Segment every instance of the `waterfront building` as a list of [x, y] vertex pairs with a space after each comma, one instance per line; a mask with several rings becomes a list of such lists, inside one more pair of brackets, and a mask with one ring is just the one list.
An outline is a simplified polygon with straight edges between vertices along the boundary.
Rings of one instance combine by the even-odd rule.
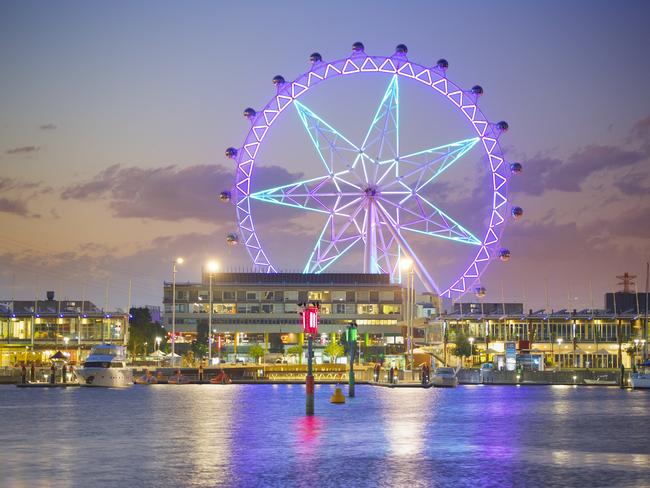
[[501, 305], [487, 307], [485, 303], [481, 314], [481, 303], [468, 303], [456, 309], [454, 313], [433, 318], [425, 323], [419, 324], [425, 332], [418, 335], [420, 344], [438, 345], [445, 355], [456, 333], [461, 332], [468, 337], [472, 337], [476, 351], [474, 362], [490, 362], [505, 354], [506, 343], [515, 343], [518, 355], [533, 354], [543, 358], [547, 366], [587, 368], [618, 368], [622, 364], [628, 369], [640, 358], [641, 350], [639, 346], [643, 337], [643, 317], [635, 313], [623, 313], [615, 314], [602, 310], [588, 310], [529, 311], [525, 313], [509, 313], [508, 310], [523, 310], [523, 304], [505, 304], [505, 314]]
[[57, 350], [68, 356], [70, 363], [79, 363], [89, 352], [92, 346], [107, 341], [126, 345], [128, 334], [128, 314], [120, 311], [104, 311], [88, 300], [55, 300], [54, 292], [47, 292], [46, 299], [24, 300], [5, 300], [0, 303], [0, 367], [14, 366], [23, 362], [30, 363], [45, 364]]
[[[340, 335], [351, 321], [356, 321], [366, 356], [403, 352], [402, 309], [402, 288], [392, 283], [386, 274], [334, 273], [311, 274], [287, 273], [217, 272], [212, 275], [212, 331], [217, 348], [222, 345], [224, 354], [245, 356], [248, 346], [255, 343], [264, 344], [270, 353], [284, 353], [290, 345], [302, 345], [304, 340], [298, 314], [301, 303], [320, 302], [319, 340], [315, 342], [318, 348], [332, 341], [340, 341]], [[201, 282], [175, 283], [175, 291], [177, 347], [182, 352], [192, 340], [207, 343], [210, 303], [209, 274], [204, 271]], [[163, 322], [169, 334], [172, 330], [172, 283], [164, 282], [164, 311]]]

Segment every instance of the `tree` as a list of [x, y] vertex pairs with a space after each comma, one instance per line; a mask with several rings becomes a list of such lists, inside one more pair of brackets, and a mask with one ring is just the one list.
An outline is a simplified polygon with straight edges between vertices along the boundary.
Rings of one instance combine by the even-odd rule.
[[258, 344], [254, 344], [249, 347], [248, 353], [251, 358], [256, 362], [259, 362], [259, 359], [263, 357], [265, 355], [265, 351], [263, 347]]
[[455, 346], [453, 354], [458, 357], [470, 357], [473, 352], [473, 348], [468, 339], [463, 332], [458, 331], [456, 334], [453, 342]]
[[302, 360], [303, 348], [301, 345], [296, 345], [289, 347], [287, 350], [287, 354], [290, 356], [297, 356], [299, 364], [302, 364]]
[[344, 348], [343, 346], [332, 341], [325, 347], [324, 352], [326, 354], [331, 358], [331, 362], [334, 363], [336, 362], [336, 359], [344, 354]]
[[165, 330], [157, 323], [152, 322], [149, 310], [143, 307], [135, 307], [130, 309], [128, 349], [131, 350], [133, 357], [137, 356], [137, 351], [141, 351], [145, 341], [151, 348], [155, 343], [156, 337], [165, 338]]

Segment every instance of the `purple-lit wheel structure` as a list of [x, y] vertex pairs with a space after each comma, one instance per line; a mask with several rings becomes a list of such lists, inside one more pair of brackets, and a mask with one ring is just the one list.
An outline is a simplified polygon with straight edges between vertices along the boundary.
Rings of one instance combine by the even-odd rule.
[[[235, 203], [239, 230], [226, 236], [228, 243], [245, 245], [256, 270], [272, 273], [277, 272], [256, 231], [251, 201], [291, 207], [322, 214], [325, 222], [304, 268], [305, 273], [322, 273], [353, 247], [363, 246], [363, 272], [388, 273], [394, 282], [402, 282], [402, 258], [408, 257], [415, 273], [429, 292], [456, 299], [469, 291], [486, 290], [480, 284], [480, 277], [492, 260], [509, 261], [511, 252], [500, 245], [502, 232], [507, 219], [519, 219], [523, 214], [521, 207], [510, 207], [507, 195], [508, 179], [522, 171], [521, 163], [506, 163], [498, 139], [509, 129], [506, 121], [490, 122], [478, 107], [478, 99], [484, 91], [478, 84], [466, 90], [460, 88], [447, 78], [448, 61], [441, 59], [430, 68], [408, 60], [406, 45], [399, 44], [392, 56], [369, 56], [361, 43], [355, 43], [350, 57], [328, 62], [318, 53], [310, 54], [311, 69], [290, 82], [278, 74], [272, 79], [277, 94], [260, 110], [245, 108], [244, 115], [252, 125], [240, 148], [229, 147], [224, 153], [237, 164], [234, 188], [220, 193], [220, 201]], [[363, 140], [353, 142], [301, 102], [300, 98], [313, 88], [331, 79], [365, 74], [386, 75], [388, 86]], [[251, 182], [255, 175], [256, 159], [276, 120], [293, 106], [303, 124], [323, 166], [322, 176], [253, 192]], [[491, 176], [489, 217], [479, 238], [423, 195], [426, 186], [476, 146], [484, 155], [485, 165]], [[419, 82], [462, 114], [470, 129], [467, 138], [434, 147], [424, 144], [415, 152], [400, 148], [399, 121], [399, 84], [404, 78]], [[471, 260], [450, 283], [437, 283], [409, 242], [409, 236], [414, 234], [447, 240], [476, 247]]]

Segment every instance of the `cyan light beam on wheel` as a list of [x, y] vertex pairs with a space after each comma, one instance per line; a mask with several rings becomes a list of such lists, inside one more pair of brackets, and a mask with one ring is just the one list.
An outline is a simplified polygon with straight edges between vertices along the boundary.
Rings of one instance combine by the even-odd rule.
[[380, 202], [377, 202], [377, 212], [386, 222], [386, 227], [399, 245], [402, 252], [412, 259], [415, 272], [421, 281], [430, 293], [435, 293], [440, 295], [440, 290], [438, 286], [419, 259], [404, 237], [399, 233], [397, 224], [383, 207]]

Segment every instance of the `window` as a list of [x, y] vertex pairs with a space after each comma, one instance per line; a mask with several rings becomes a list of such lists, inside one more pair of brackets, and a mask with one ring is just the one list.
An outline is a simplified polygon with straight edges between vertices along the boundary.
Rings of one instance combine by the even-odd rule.
[[298, 292], [296, 291], [286, 291], [282, 294], [284, 294], [284, 301], [298, 301]]
[[[202, 289], [198, 291], [198, 299], [202, 301], [209, 301], [209, 289]], [[213, 289], [213, 291], [213, 301], [215, 293]]]
[[369, 301], [375, 303], [377, 303], [379, 300], [379, 292], [377, 291], [370, 291], [370, 296]]
[[369, 292], [367, 291], [361, 291], [357, 292], [357, 301], [362, 302], [369, 302], [370, 300]]
[[360, 314], [378, 314], [379, 310], [379, 306], [375, 304], [361, 304], [357, 305], [357, 313]]
[[263, 304], [262, 303], [261, 308], [262, 313], [273, 313], [273, 304]]
[[176, 300], [188, 300], [189, 298], [189, 292], [187, 291], [181, 290], [177, 290], [176, 295]]
[[223, 291], [223, 300], [226, 301], [234, 300], [236, 299], [236, 295], [235, 291]]
[[274, 292], [272, 291], [266, 291], [262, 292], [262, 300], [267, 301], [273, 301], [274, 299]]
[[321, 304], [320, 311], [321, 314], [331, 314], [332, 312], [332, 304], [328, 304]]
[[321, 291], [309, 291], [308, 294], [308, 300], [311, 301], [319, 301], [323, 300], [323, 292]]
[[346, 312], [346, 304], [342, 303], [335, 303], [333, 304], [334, 308], [334, 313], [337, 314], [345, 314]]
[[382, 305], [382, 313], [385, 314], [399, 314], [401, 311], [401, 306], [399, 305]]
[[288, 303], [284, 305], [285, 311], [287, 313], [294, 313], [298, 311], [298, 307], [297, 304], [292, 304]]
[[246, 294], [246, 300], [249, 301], [259, 301], [260, 297], [260, 293], [255, 291], [247, 291]]
[[344, 301], [346, 298], [346, 292], [344, 291], [333, 291], [331, 295], [332, 296], [332, 300], [333, 302], [340, 301]]
[[232, 303], [225, 303], [221, 304], [213, 304], [213, 312], [217, 314], [235, 314], [237, 309], [236, 304]]
[[350, 302], [354, 302], [355, 300], [355, 292], [353, 291], [346, 291], [346, 301]]
[[301, 302], [307, 302], [308, 300], [308, 292], [306, 291], [298, 291], [298, 301]]
[[395, 293], [392, 291], [383, 291], [379, 292], [379, 298], [381, 302], [393, 302], [395, 299]]

